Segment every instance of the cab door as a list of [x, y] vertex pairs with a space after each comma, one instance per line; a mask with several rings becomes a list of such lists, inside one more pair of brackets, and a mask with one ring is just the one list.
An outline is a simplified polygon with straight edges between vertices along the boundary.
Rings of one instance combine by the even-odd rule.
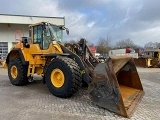
[[33, 44], [39, 44], [40, 49], [43, 49], [43, 33], [42, 35], [43, 32], [42, 25], [36, 25], [38, 26], [34, 26], [33, 29]]

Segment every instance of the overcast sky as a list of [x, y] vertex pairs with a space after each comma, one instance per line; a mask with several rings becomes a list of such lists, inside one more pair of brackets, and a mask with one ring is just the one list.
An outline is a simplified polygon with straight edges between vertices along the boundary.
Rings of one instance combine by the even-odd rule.
[[112, 45], [117, 41], [128, 38], [132, 40], [135, 44], [143, 46], [146, 42], [160, 42], [160, 0], [13, 0], [0, 0], [0, 14], [10, 14], [23, 15], [42, 16], [61, 17], [65, 17], [66, 23], [66, 27], [68, 27], [70, 31], [70, 36], [65, 36], [67, 40], [72, 39], [76, 40], [82, 37], [88, 39], [92, 43], [96, 44], [100, 37], [105, 38], [110, 37]]

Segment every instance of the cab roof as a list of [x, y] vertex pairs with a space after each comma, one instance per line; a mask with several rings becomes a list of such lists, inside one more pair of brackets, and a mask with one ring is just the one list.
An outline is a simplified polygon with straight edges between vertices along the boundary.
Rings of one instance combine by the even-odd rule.
[[[49, 23], [47, 22], [37, 22], [39, 23], [31, 24], [28, 26], [31, 27], [39, 25], [46, 23]], [[63, 27], [65, 25], [58, 25], [50, 23], [49, 24], [60, 27]]]

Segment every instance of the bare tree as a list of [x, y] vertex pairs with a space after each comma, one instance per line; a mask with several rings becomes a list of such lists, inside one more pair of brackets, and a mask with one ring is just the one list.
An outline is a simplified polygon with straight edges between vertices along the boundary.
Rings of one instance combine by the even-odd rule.
[[149, 43], [146, 43], [144, 47], [147, 48], [160, 48], [160, 43], [156, 42], [155, 43], [151, 42], [147, 42]]
[[101, 54], [106, 55], [111, 48], [110, 45], [110, 39], [108, 38], [104, 39], [106, 38], [100, 38], [97, 46], [97, 52]]
[[160, 48], [160, 43], [157, 43], [157, 48]]
[[153, 42], [149, 42], [145, 44], [144, 47], [147, 48], [152, 48], [153, 46]]
[[95, 45], [88, 40], [84, 38], [80, 38], [76, 40], [74, 40], [72, 39], [68, 41], [64, 41], [64, 43], [77, 44], [81, 39], [85, 39], [86, 40], [86, 44], [89, 46], [93, 46]]
[[95, 46], [94, 43], [93, 43], [89, 41], [87, 41], [87, 45], [90, 46]]
[[129, 39], [126, 39], [116, 42], [115, 48], [117, 49], [118, 47], [118, 49], [130, 47], [133, 48], [137, 48], [137, 44], [136, 46], [133, 41]]
[[70, 41], [66, 41], [63, 43], [67, 43], [74, 44], [78, 42], [77, 40], [68, 40]]

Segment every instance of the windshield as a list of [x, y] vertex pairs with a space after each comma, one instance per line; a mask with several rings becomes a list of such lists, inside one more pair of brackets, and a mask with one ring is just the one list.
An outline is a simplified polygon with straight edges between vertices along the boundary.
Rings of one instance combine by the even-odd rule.
[[56, 26], [50, 24], [48, 25], [49, 29], [52, 39], [53, 40], [54, 40], [58, 41], [63, 42], [63, 31], [62, 27]]

